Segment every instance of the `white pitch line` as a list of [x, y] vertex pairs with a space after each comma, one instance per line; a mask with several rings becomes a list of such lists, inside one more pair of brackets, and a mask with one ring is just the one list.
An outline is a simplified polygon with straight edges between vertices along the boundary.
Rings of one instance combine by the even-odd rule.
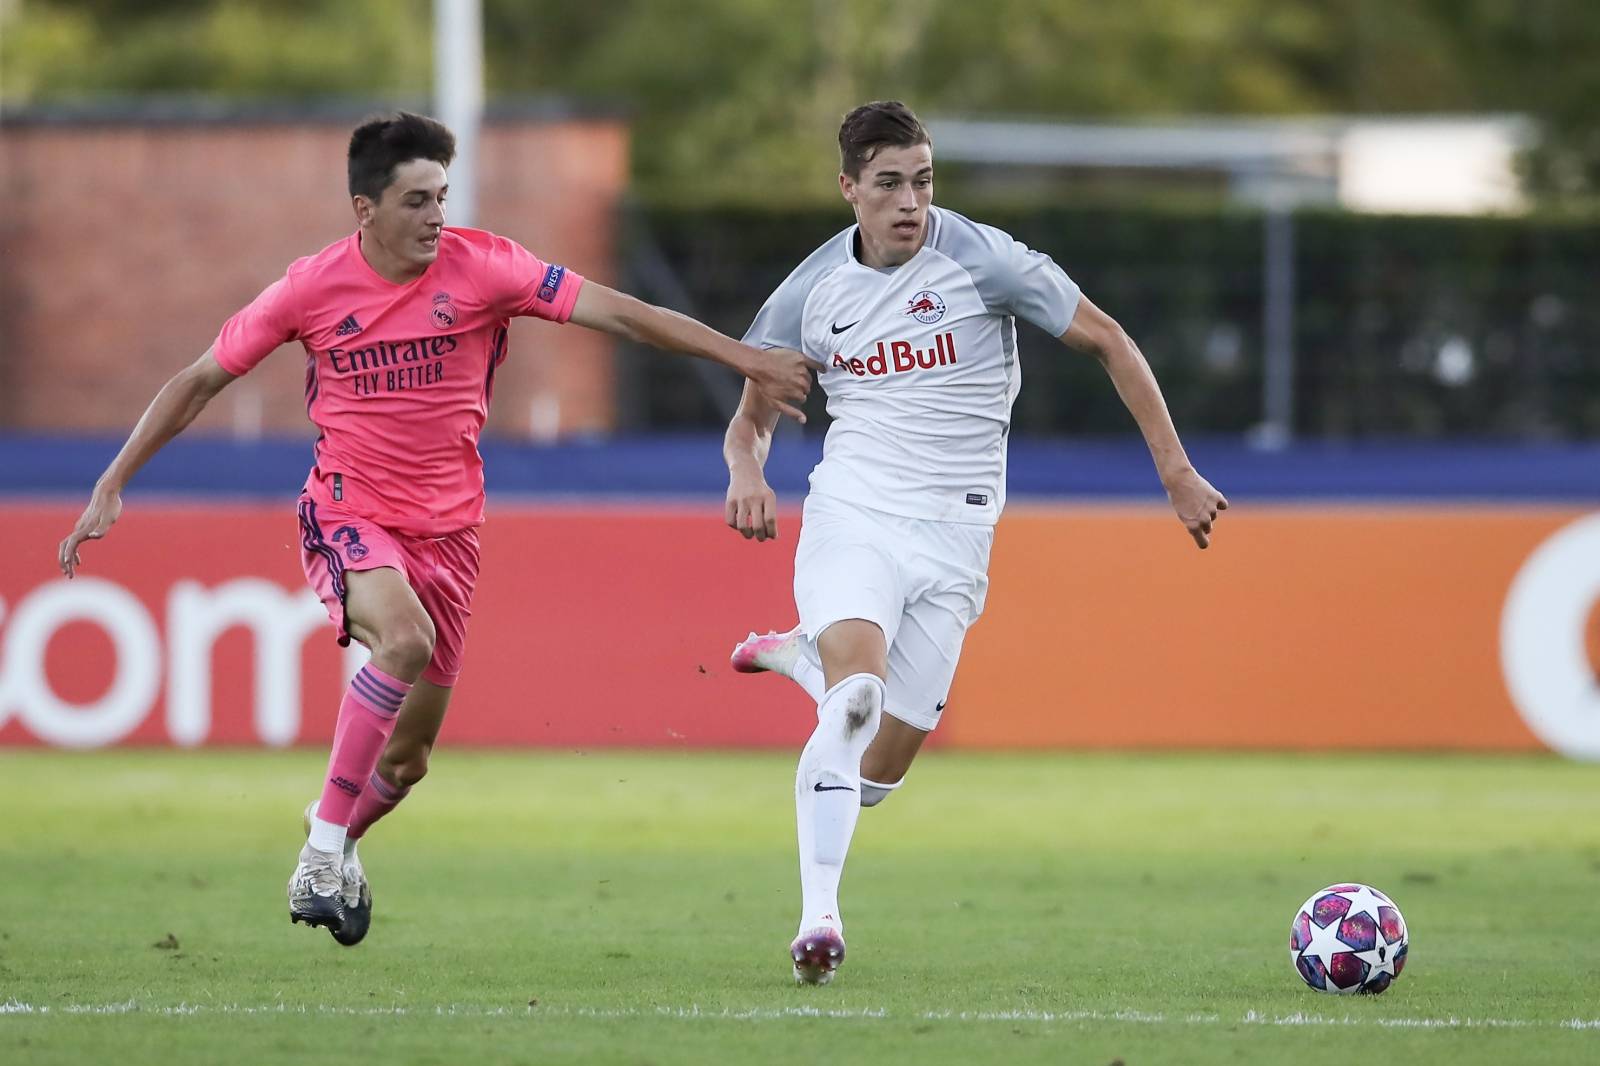
[[1252, 1010], [1239, 1017], [1211, 1013], [1165, 1014], [1133, 1010], [1014, 1011], [932, 1011], [897, 1013], [881, 1008], [844, 1009], [801, 1006], [778, 1008], [703, 1008], [697, 1005], [644, 1008], [605, 1008], [557, 1006], [495, 1007], [457, 1005], [364, 1007], [289, 1005], [205, 1004], [147, 1005], [134, 1000], [102, 1004], [35, 1005], [13, 999], [0, 1003], [0, 1015], [60, 1016], [145, 1014], [170, 1017], [201, 1015], [265, 1015], [532, 1017], [571, 1017], [610, 1020], [664, 1018], [687, 1020], [767, 1021], [794, 1018], [827, 1018], [845, 1020], [1078, 1023], [1083, 1022], [1116, 1022], [1149, 1025], [1221, 1025], [1403, 1028], [1407, 1029], [1563, 1029], [1600, 1032], [1600, 1018], [1573, 1018], [1560, 1021], [1453, 1016], [1434, 1018], [1332, 1016], [1299, 1012], [1277, 1016]]

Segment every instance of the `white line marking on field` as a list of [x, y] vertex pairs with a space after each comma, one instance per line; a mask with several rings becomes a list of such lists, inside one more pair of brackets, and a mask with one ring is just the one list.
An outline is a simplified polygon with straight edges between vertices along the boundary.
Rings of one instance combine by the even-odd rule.
[[1250, 1010], [1241, 1016], [1199, 1013], [1169, 1015], [1135, 1010], [1102, 1011], [1090, 1010], [931, 1011], [896, 1013], [883, 1008], [827, 1008], [804, 1006], [777, 1008], [703, 1008], [698, 1005], [615, 1008], [549, 1006], [511, 1007], [448, 1004], [428, 1006], [349, 1007], [336, 1005], [240, 1004], [198, 1004], [154, 1005], [132, 1000], [117, 1003], [38, 1005], [12, 999], [0, 1003], [0, 1015], [103, 1015], [146, 1014], [158, 1016], [225, 1015], [440, 1016], [492, 1017], [572, 1017], [605, 1020], [664, 1018], [695, 1020], [767, 1021], [794, 1018], [827, 1018], [845, 1020], [1080, 1023], [1085, 1022], [1115, 1022], [1154, 1025], [1221, 1025], [1366, 1027], [1414, 1029], [1563, 1029], [1600, 1032], [1600, 1018], [1573, 1018], [1559, 1021], [1451, 1016], [1439, 1018], [1331, 1016], [1301, 1012], [1277, 1015]]

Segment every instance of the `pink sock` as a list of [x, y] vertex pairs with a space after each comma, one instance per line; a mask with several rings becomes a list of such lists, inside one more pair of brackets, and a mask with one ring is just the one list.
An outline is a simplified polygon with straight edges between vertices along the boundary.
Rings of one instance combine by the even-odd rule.
[[390, 676], [368, 664], [354, 676], [341, 704], [327, 776], [317, 812], [318, 819], [337, 825], [349, 826], [357, 800], [371, 777], [394, 728], [400, 705], [411, 685]]
[[347, 835], [350, 840], [360, 839], [371, 825], [394, 809], [409, 793], [410, 786], [402, 787], [390, 784], [375, 770], [355, 804]]

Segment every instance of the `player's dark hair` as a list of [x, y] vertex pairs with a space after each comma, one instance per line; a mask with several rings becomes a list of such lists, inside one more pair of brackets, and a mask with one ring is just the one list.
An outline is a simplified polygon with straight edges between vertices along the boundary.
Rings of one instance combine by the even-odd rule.
[[414, 159], [428, 159], [448, 167], [455, 155], [455, 138], [448, 128], [434, 119], [404, 111], [369, 119], [354, 130], [349, 143], [348, 156], [348, 186], [351, 197], [361, 195], [377, 202], [393, 180], [396, 167]]
[[909, 147], [921, 144], [931, 144], [931, 139], [926, 129], [906, 105], [898, 101], [875, 101], [861, 105], [845, 116], [839, 131], [841, 170], [852, 179], [859, 178], [863, 166], [872, 160], [880, 150], [886, 147]]

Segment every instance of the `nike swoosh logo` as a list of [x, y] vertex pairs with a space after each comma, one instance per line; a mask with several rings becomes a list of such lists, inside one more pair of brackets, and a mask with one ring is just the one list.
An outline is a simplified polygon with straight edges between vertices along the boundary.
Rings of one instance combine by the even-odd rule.
[[824, 786], [819, 782], [814, 785], [814, 792], [836, 791], [840, 790], [847, 791], [855, 791], [855, 789], [845, 786]]
[[841, 327], [836, 324], [830, 324], [830, 330], [835, 335], [840, 334], [852, 328], [859, 323], [860, 320]]

